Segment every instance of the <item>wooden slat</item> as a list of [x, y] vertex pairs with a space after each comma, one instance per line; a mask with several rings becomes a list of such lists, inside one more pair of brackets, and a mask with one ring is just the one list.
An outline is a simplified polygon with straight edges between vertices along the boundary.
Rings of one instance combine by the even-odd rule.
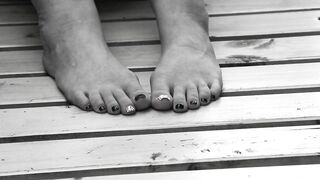
[[[224, 85], [223, 88], [224, 94], [232, 95], [239, 94], [255, 94], [255, 91], [260, 91], [260, 93], [265, 93], [269, 91], [282, 90], [287, 91], [291, 89], [299, 89], [303, 88], [312, 89], [320, 87], [320, 63], [308, 63], [304, 64], [274, 65], [266, 66], [244, 67], [222, 68]], [[43, 103], [62, 103], [66, 101], [58, 90], [53, 80], [48, 77], [33, 77], [31, 78], [6, 78], [0, 79], [0, 107], [13, 107], [16, 105], [29, 105]], [[140, 72], [136, 74], [140, 77], [142, 87], [146, 90], [150, 92], [149, 79], [152, 72]]]
[[175, 133], [129, 136], [109, 137], [93, 138], [37, 142], [0, 144], [0, 153], [1, 159], [0, 176], [25, 175], [45, 173], [48, 175], [60, 172], [72, 177], [72, 172], [85, 175], [91, 171], [97, 171], [107, 174], [114, 174], [130, 172], [141, 172], [160, 171], [174, 169], [185, 170], [189, 169], [215, 168], [223, 166], [224, 162], [231, 167], [243, 166], [247, 165], [254, 166], [256, 161], [262, 160], [266, 165], [269, 160], [274, 160], [273, 164], [277, 165], [285, 163], [287, 159], [290, 159], [292, 164], [299, 164], [309, 160], [319, 163], [320, 136], [319, 125], [313, 126], [286, 127], [278, 128], [267, 128], [232, 130], [210, 131]]
[[[267, 39], [259, 39], [230, 41], [220, 41], [212, 43], [214, 47], [216, 55], [222, 66], [258, 64], [260, 63], [265, 64], [303, 62], [309, 62], [320, 61], [320, 52], [316, 44], [320, 44], [320, 36], [304, 36], [300, 37], [279, 38]], [[36, 73], [44, 73], [44, 71], [41, 60], [42, 56], [42, 50], [30, 50], [26, 51], [0, 51], [0, 77], [31, 75]], [[153, 68], [157, 65], [160, 54], [160, 45], [139, 45], [137, 46], [121, 46], [111, 47], [111, 50], [120, 61], [124, 65], [134, 70], [141, 70], [147, 68]]]
[[[316, 0], [310, 0], [306, 1], [300, 0], [274, 0], [264, 1], [248, 0], [244, 0], [240, 2], [237, 0], [230, 0], [226, 1], [218, 0], [206, 0], [206, 8], [210, 16], [237, 14], [246, 13], [254, 13], [287, 11], [291, 11], [310, 10], [319, 9], [320, 3]], [[115, 1], [111, 2], [101, 1], [97, 3], [98, 10], [99, 8], [100, 16], [102, 21], [118, 20], [139, 19], [147, 19], [155, 17], [150, 5], [147, 1]], [[37, 23], [37, 17], [34, 8], [30, 4], [22, 5], [16, 5], [12, 5], [0, 6], [0, 20], [0, 25], [17, 24], [24, 24]], [[0, 5], [4, 2], [0, 2]], [[19, 2], [21, 4], [24, 2]], [[8, 4], [9, 2], [5, 2]]]
[[[284, 166], [262, 167], [239, 168], [221, 169], [208, 170], [188, 171], [168, 172], [152, 173], [134, 174], [126, 175], [104, 176], [86, 177], [82, 177], [81, 180], [126, 180], [130, 179], [149, 180], [195, 180], [193, 179], [202, 180], [210, 180], [214, 179], [223, 180], [229, 180], [233, 179], [242, 180], [262, 180], [279, 179], [302, 180], [308, 179], [309, 180], [319, 180], [318, 170], [320, 169], [320, 165], [292, 165], [290, 166]], [[68, 178], [62, 180], [72, 180]]]
[[0, 143], [50, 139], [58, 139], [101, 136], [139, 134], [163, 132], [215, 129], [250, 127], [264, 127], [268, 126], [317, 124], [320, 119], [320, 92], [306, 93], [283, 94], [229, 97], [224, 97], [206, 107], [202, 107], [198, 110], [182, 114], [177, 114], [173, 112], [161, 112], [150, 110], [146, 112], [140, 112], [135, 115], [130, 117], [114, 116], [83, 111], [73, 106], [66, 107], [62, 106], [31, 108], [5, 109], [0, 110], [0, 127], [2, 127], [0, 133]]
[[[210, 35], [220, 39], [235, 39], [253, 37], [298, 35], [319, 34], [320, 24], [318, 19], [319, 11], [309, 11], [305, 12], [292, 12], [273, 14], [240, 15], [234, 16], [210, 17]], [[159, 39], [156, 23], [153, 19], [148, 21], [110, 22], [102, 23], [106, 40], [110, 43], [138, 43], [135, 41], [151, 41]], [[23, 26], [0, 26], [0, 34], [3, 34], [0, 38], [0, 48], [9, 48], [36, 47], [40, 46], [39, 35], [37, 26], [33, 25], [27, 25]]]

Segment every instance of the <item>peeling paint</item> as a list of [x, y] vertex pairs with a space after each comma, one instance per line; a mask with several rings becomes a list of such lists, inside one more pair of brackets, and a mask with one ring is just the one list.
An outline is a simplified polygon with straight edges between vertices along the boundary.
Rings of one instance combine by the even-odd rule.
[[241, 61], [240, 62], [250, 63], [255, 62], [266, 62], [270, 60], [266, 57], [263, 57], [251, 55], [232, 55], [227, 57], [229, 61], [237, 62]]
[[268, 48], [272, 45], [274, 44], [275, 40], [274, 39], [270, 39], [270, 40], [259, 45], [253, 48], [256, 49], [263, 49]]
[[158, 153], [153, 153], [150, 158], [153, 160], [155, 160], [162, 155], [159, 151]]
[[252, 39], [248, 40], [239, 40], [228, 42], [227, 45], [231, 47], [238, 48], [246, 47], [250, 46], [254, 46], [261, 43], [264, 40], [258, 39]]

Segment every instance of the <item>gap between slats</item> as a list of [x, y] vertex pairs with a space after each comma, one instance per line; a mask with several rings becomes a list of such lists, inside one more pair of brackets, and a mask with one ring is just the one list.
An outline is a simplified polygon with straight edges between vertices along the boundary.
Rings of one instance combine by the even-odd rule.
[[[263, 39], [257, 39], [233, 41], [229, 41], [213, 42], [212, 44], [215, 50], [216, 55], [221, 67], [245, 66], [260, 65], [288, 64], [301, 63], [320, 62], [320, 52], [316, 44], [320, 44], [320, 36], [306, 36], [302, 37], [279, 38]], [[30, 50], [28, 51], [8, 51], [0, 52], [0, 78], [21, 77], [26, 77], [43, 76], [47, 75], [44, 71], [41, 60], [42, 58], [42, 51], [38, 50]], [[112, 47], [110, 48], [112, 52], [124, 66], [135, 72], [152, 71], [159, 62], [160, 52], [160, 45], [143, 45], [141, 46], [128, 46]]]
[[221, 168], [270, 166], [279, 165], [319, 164], [320, 135], [319, 126], [280, 127], [274, 128], [242, 129], [215, 131], [188, 132], [180, 133], [160, 134], [129, 136], [109, 137], [52, 141], [31, 142], [4, 144], [0, 144], [0, 152], [3, 166], [0, 167], [0, 176], [9, 177], [24, 177], [22, 176], [37, 178], [60, 177], [89, 176], [95, 173], [107, 175], [117, 174], [188, 170], [210, 169]]

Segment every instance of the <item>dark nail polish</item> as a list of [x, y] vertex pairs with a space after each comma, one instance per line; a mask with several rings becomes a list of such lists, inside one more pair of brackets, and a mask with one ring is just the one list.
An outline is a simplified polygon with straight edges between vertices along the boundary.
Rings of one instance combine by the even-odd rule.
[[143, 94], [140, 94], [135, 97], [135, 101], [138, 101], [142, 99], [145, 99], [147, 97]]
[[184, 105], [180, 104], [178, 104], [174, 107], [176, 107], [176, 109], [184, 109]]
[[112, 106], [111, 110], [114, 112], [120, 111], [118, 110], [120, 109], [119, 106], [115, 105], [117, 106]]
[[193, 105], [195, 106], [199, 103], [195, 100], [192, 100], [191, 102], [190, 100], [190, 105]]
[[100, 113], [101, 112], [105, 111], [105, 107], [104, 106], [100, 106], [99, 109]]
[[85, 109], [87, 111], [88, 111], [92, 110], [92, 106], [90, 104], [86, 106]]
[[201, 102], [203, 103], [207, 103], [209, 101], [205, 98], [201, 98]]

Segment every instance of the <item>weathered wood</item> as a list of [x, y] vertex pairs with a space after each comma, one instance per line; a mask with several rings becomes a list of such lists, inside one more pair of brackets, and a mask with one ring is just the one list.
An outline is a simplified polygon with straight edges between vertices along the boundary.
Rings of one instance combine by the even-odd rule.
[[[243, 15], [232, 16], [210, 17], [210, 35], [221, 40], [226, 39], [241, 39], [246, 38], [279, 36], [298, 35], [319, 34], [320, 24], [318, 18], [319, 11], [315, 10], [316, 11], [292, 12], [273, 14], [265, 14]], [[157, 26], [155, 20], [149, 20], [147, 21], [112, 22], [102, 23], [106, 40], [110, 43], [134, 43], [145, 43], [143, 41], [152, 41], [159, 40]], [[0, 26], [0, 44], [0, 48], [11, 48], [34, 47], [39, 47], [40, 45], [38, 27], [35, 25], [27, 25], [23, 26]]]
[[[319, 9], [320, 3], [316, 0], [310, 0], [306, 1], [300, 0], [271, 0], [267, 1], [245, 0], [242, 1], [234, 0], [223, 1], [219, 0], [206, 0], [206, 8], [210, 16], [225, 15], [247, 13], [260, 13], [284, 11], [291, 11], [312, 10]], [[101, 20], [104, 21], [124, 20], [135, 19], [144, 19], [155, 18], [154, 14], [148, 2], [146, 1], [97, 1], [97, 7], [99, 11]], [[26, 3], [29, 1], [17, 1], [10, 6], [10, 1], [4, 2], [0, 1], [0, 5], [6, 3], [6, 6], [0, 6], [0, 25], [24, 24], [37, 23], [37, 17], [34, 9], [31, 5]], [[21, 5], [15, 5], [15, 3], [20, 4]], [[21, 4], [27, 4], [22, 6]]]
[[320, 136], [319, 125], [314, 126], [307, 126], [272, 128], [244, 129], [231, 130], [209, 131], [159, 134], [131, 136], [107, 137], [65, 140], [33, 142], [0, 144], [0, 155], [1, 159], [0, 176], [25, 175], [48, 173], [47, 175], [58, 173], [65, 174], [72, 177], [72, 173], [77, 173], [77, 175], [86, 175], [91, 171], [100, 171], [100, 173], [111, 174], [134, 172], [148, 172], [153, 171], [198, 169], [223, 167], [224, 163], [229, 165], [229, 167], [246, 166], [246, 165], [255, 166], [255, 161], [263, 161], [263, 164], [267, 164], [271, 160], [273, 165], [277, 165], [285, 163], [286, 159], [290, 159], [292, 164], [298, 164], [303, 163], [308, 160], [319, 163]]
[[[233, 179], [242, 180], [261, 180], [280, 179], [301, 180], [305, 179], [312, 180], [318, 180], [319, 176], [318, 171], [320, 169], [320, 165], [292, 165], [290, 166], [283, 166], [261, 167], [239, 168], [218, 169], [210, 170], [184, 171], [172, 172], [149, 173], [135, 174], [126, 175], [104, 176], [86, 177], [82, 177], [81, 180], [126, 180], [130, 179], [149, 180], [192, 180], [196, 179], [201, 180], [210, 180], [214, 179], [223, 180], [229, 180]], [[72, 180], [68, 178], [69, 179], [59, 179], [62, 180]]]
[[[304, 36], [300, 37], [279, 38], [265, 39], [258, 39], [229, 41], [218, 41], [212, 43], [214, 47], [216, 55], [222, 66], [261, 64], [271, 64], [284, 63], [320, 61], [320, 51], [316, 44], [320, 44], [320, 36]], [[44, 73], [44, 71], [41, 60], [42, 56], [42, 50], [29, 50], [27, 51], [0, 51], [0, 77], [21, 76]], [[160, 45], [140, 45], [135, 46], [119, 46], [111, 47], [111, 50], [121, 63], [133, 70], [140, 71], [147, 68], [153, 68], [157, 65], [160, 54]]]
[[66, 107], [62, 106], [31, 108], [5, 109], [0, 109], [0, 143], [50, 139], [58, 139], [101, 136], [123, 135], [157, 133], [162, 132], [179, 132], [195, 130], [222, 129], [249, 127], [260, 127], [285, 125], [289, 126], [294, 125], [301, 125], [316, 124], [320, 119], [320, 92], [306, 93], [283, 94], [229, 97], [223, 97], [217, 101], [196, 111], [190, 111], [184, 114], [177, 114], [173, 112], [160, 112], [151, 110], [146, 112], [140, 112], [131, 117], [115, 116], [82, 111], [73, 106]]
[[[299, 93], [303, 89], [319, 89], [320, 85], [320, 63], [307, 63], [303, 64], [274, 65], [266, 66], [257, 66], [224, 68], [222, 69], [224, 85], [223, 86], [224, 95], [235, 95], [256, 94], [256, 91], [261, 92], [259, 94], [281, 90], [285, 92], [290, 92], [290, 89], [298, 89]], [[5, 108], [19, 106], [21, 105], [26, 106], [34, 104], [44, 103], [51, 104], [64, 103], [65, 99], [58, 90], [53, 80], [48, 77], [31, 77], [26, 78], [6, 78], [0, 79], [0, 107]], [[142, 87], [146, 90], [150, 92], [149, 79], [152, 72], [138, 72], [137, 75], [139, 76]]]

